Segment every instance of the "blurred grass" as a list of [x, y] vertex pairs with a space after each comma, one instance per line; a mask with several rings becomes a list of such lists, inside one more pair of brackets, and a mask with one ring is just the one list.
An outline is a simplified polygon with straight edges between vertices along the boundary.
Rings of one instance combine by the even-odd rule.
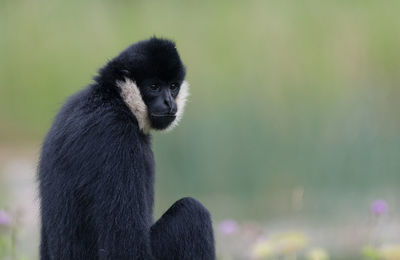
[[[400, 1], [338, 1], [183, 1], [55, 1], [3, 0], [0, 4], [0, 142], [7, 143], [36, 141], [42, 139], [54, 116], [66, 97], [90, 82], [97, 69], [131, 43], [155, 35], [174, 39], [187, 66], [192, 95], [183, 121], [180, 127], [167, 135], [155, 133], [154, 142], [157, 165], [156, 212], [159, 216], [174, 200], [187, 195], [199, 197], [210, 209], [217, 220], [225, 217], [266, 219], [270, 221], [284, 217], [302, 216], [325, 221], [332, 219], [339, 221], [351, 215], [361, 216], [372, 199], [383, 196], [399, 211], [400, 129], [399, 104], [400, 92], [400, 34]], [[304, 204], [301, 213], [293, 211], [292, 203], [293, 191], [304, 189]]]

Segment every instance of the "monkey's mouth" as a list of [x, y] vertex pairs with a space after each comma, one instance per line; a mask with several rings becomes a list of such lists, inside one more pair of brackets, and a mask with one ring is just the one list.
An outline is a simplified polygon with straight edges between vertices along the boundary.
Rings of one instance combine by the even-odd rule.
[[174, 114], [163, 114], [151, 113], [151, 115], [150, 113], [151, 117], [158, 118], [174, 118], [177, 116]]
[[151, 113], [150, 115], [152, 127], [156, 129], [157, 129], [161, 130], [166, 128], [175, 120], [176, 116], [175, 114], [159, 114]]

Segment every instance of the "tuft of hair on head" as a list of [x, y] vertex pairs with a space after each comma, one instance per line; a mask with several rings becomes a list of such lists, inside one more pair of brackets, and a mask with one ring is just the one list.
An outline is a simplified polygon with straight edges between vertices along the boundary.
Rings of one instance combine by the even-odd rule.
[[[127, 76], [136, 82], [139, 82], [143, 79], [151, 78], [156, 76], [166, 81], [176, 78], [184, 79], [186, 74], [186, 69], [181, 60], [174, 41], [167, 39], [153, 36], [151, 38], [137, 42], [129, 46], [99, 70], [99, 75], [95, 77], [95, 81], [105, 86], [114, 85], [116, 80], [122, 80]], [[125, 73], [129, 71], [129, 75]]]
[[137, 62], [133, 64], [134, 69], [136, 72], [136, 76], [139, 81], [141, 77], [145, 78], [154, 75], [149, 75], [150, 72], [155, 73], [160, 78], [168, 82], [172, 78], [179, 78], [183, 79], [185, 77], [186, 71], [185, 67], [181, 60], [175, 44], [173, 41], [161, 38], [153, 37], [147, 40], [141, 41], [126, 50], [129, 53], [135, 54]]

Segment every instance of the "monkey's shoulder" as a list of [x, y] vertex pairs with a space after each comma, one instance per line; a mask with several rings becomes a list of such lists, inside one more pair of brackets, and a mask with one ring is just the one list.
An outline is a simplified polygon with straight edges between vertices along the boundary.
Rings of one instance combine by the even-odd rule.
[[101, 173], [112, 173], [117, 169], [124, 168], [122, 169], [142, 168], [143, 161], [147, 154], [151, 151], [149, 137], [142, 135], [137, 125], [118, 103], [109, 102], [106, 98], [98, 95], [90, 86], [71, 96], [60, 110], [56, 117], [50, 130], [47, 135], [42, 148], [41, 165], [46, 166], [42, 169], [51, 169], [52, 174], [57, 174], [61, 176], [77, 176], [77, 180], [80, 180], [82, 176], [101, 176]]
[[57, 152], [65, 152], [61, 148], [75, 149], [80, 151], [90, 149], [98, 149], [115, 145], [121, 148], [128, 147], [132, 147], [136, 148], [146, 144], [148, 137], [142, 135], [139, 130], [137, 122], [123, 103], [114, 98], [110, 98], [100, 92], [95, 86], [89, 85], [89, 86], [73, 95], [68, 99], [57, 115], [44, 143], [45, 148], [46, 144], [53, 145]]

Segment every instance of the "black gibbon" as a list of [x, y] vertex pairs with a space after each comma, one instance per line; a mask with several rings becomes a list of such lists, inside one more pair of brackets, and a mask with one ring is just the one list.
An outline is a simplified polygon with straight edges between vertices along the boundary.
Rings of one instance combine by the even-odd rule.
[[199, 202], [192, 198], [183, 198], [174, 203], [157, 222], [153, 223], [154, 171], [154, 160], [151, 145], [150, 129], [164, 130], [174, 127], [181, 118], [188, 93], [188, 85], [185, 81], [185, 68], [173, 42], [164, 39], [152, 38], [131, 45], [102, 68], [92, 84], [70, 97], [57, 115], [43, 143], [38, 175], [41, 204], [41, 235], [40, 258], [44, 260], [80, 260], [101, 259], [122, 260], [129, 259], [190, 260], [215, 259], [215, 247], [211, 219], [208, 210]]

